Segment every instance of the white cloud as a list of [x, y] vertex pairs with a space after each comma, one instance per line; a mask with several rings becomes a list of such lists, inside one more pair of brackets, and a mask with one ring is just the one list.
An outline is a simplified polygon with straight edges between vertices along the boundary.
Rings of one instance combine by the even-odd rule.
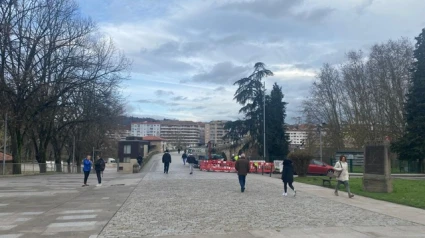
[[[354, 49], [362, 49], [366, 52], [371, 44], [405, 36], [412, 38], [417, 35], [425, 24], [423, 20], [425, 1], [413, 0], [349, 0], [345, 1], [325, 0], [213, 0], [209, 1], [189, 0], [170, 0], [165, 2], [150, 0], [111, 0], [106, 3], [102, 0], [78, 0], [83, 6], [86, 15], [93, 15], [94, 20], [98, 20], [101, 31], [112, 37], [116, 44], [133, 62], [132, 79], [124, 83], [128, 87], [123, 90], [131, 104], [127, 109], [135, 114], [144, 114], [183, 119], [204, 120], [237, 118], [240, 106], [233, 100], [233, 94], [236, 88], [231, 85], [232, 81], [250, 73], [255, 62], [264, 62], [276, 75], [267, 79], [267, 89], [276, 81], [282, 86], [288, 106], [288, 118], [295, 116], [303, 98], [308, 95], [308, 90], [318, 70], [324, 63], [339, 64], [344, 60], [345, 53]], [[156, 90], [172, 91], [173, 95], [167, 99], [162, 95], [155, 94]], [[138, 100], [154, 103], [141, 105]], [[165, 100], [160, 107], [157, 100]], [[224, 87], [226, 90], [215, 90], [219, 87]], [[174, 108], [168, 103], [174, 103]]]

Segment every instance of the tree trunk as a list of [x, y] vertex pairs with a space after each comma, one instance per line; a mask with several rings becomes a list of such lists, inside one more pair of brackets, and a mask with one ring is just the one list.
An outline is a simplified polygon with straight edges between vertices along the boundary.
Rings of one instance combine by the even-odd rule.
[[21, 169], [21, 165], [23, 138], [22, 140], [23, 136], [20, 134], [19, 130], [18, 130], [13, 133], [11, 133], [11, 139], [12, 143], [11, 144], [11, 148], [13, 159], [13, 167], [12, 174], [20, 174], [22, 173]]
[[45, 152], [42, 148], [42, 150], [39, 150], [38, 155], [38, 161], [39, 165], [40, 173], [45, 173], [47, 172], [46, 155], [46, 150]]

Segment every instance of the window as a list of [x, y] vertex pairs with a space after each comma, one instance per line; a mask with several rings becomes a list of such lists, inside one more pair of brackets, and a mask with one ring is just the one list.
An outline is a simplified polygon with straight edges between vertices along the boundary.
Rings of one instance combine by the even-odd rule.
[[131, 154], [131, 145], [125, 145], [124, 148], [124, 154]]
[[124, 157], [124, 158], [123, 162], [126, 163], [130, 163], [130, 157]]

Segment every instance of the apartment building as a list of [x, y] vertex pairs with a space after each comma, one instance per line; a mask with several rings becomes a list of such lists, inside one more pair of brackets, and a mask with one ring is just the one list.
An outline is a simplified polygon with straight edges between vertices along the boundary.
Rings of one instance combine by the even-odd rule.
[[210, 141], [214, 144], [219, 145], [224, 143], [223, 136], [228, 132], [224, 129], [225, 123], [228, 121], [212, 121], [210, 122], [205, 124], [205, 143], [206, 143]]
[[161, 132], [161, 124], [158, 122], [132, 122], [131, 125], [131, 136], [143, 137], [146, 136], [155, 136], [159, 137]]
[[201, 136], [201, 128], [204, 124], [190, 121], [176, 121], [166, 120], [161, 122], [160, 131], [160, 137], [166, 140], [169, 147], [174, 149], [180, 147], [191, 147], [198, 146], [201, 141], [200, 134]]
[[299, 146], [303, 144], [303, 142], [306, 144], [308, 136], [310, 131], [311, 133], [311, 128], [307, 125], [297, 125], [295, 126], [288, 126], [287, 131], [286, 129], [286, 134], [289, 136], [290, 144], [291, 145]]

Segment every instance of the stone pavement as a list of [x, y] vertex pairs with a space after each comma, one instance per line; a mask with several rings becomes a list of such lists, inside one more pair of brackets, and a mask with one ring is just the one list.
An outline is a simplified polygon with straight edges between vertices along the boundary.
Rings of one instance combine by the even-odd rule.
[[[173, 162], [170, 167], [170, 174], [164, 174], [160, 155], [155, 156], [147, 165], [141, 174], [118, 174], [112, 170], [105, 173], [104, 183], [102, 187], [91, 186], [87, 188], [81, 188], [82, 175], [57, 175], [5, 178], [0, 178], [0, 238], [11, 237], [151, 237], [172, 237], [176, 238], [197, 237], [218, 238], [261, 237], [425, 237], [425, 210], [413, 208], [357, 196], [353, 199], [348, 199], [342, 191], [339, 197], [335, 197], [331, 190], [315, 186], [296, 183], [297, 196], [282, 197], [282, 181], [263, 175], [248, 175], [246, 192], [241, 194], [236, 174], [202, 172], [196, 169], [193, 175], [189, 175], [189, 168], [181, 163], [180, 155], [173, 153]], [[95, 173], [88, 179], [95, 185]]]
[[[339, 197], [335, 197], [331, 190], [315, 186], [300, 184], [294, 184], [298, 189], [297, 197], [282, 197], [282, 182], [267, 176], [255, 175], [248, 175], [246, 192], [241, 194], [236, 175], [227, 173], [212, 173], [195, 171], [194, 175], [189, 175], [188, 166], [183, 166], [177, 154], [173, 154], [173, 162], [170, 167], [170, 174], [164, 174], [159, 158], [154, 161], [150, 170], [122, 207], [103, 230], [100, 237], [152, 237], [156, 236], [173, 237], [310, 237], [328, 237], [332, 236], [347, 237], [425, 237], [425, 211], [361, 197], [349, 199], [341, 192]], [[386, 211], [393, 208], [394, 212]]]

